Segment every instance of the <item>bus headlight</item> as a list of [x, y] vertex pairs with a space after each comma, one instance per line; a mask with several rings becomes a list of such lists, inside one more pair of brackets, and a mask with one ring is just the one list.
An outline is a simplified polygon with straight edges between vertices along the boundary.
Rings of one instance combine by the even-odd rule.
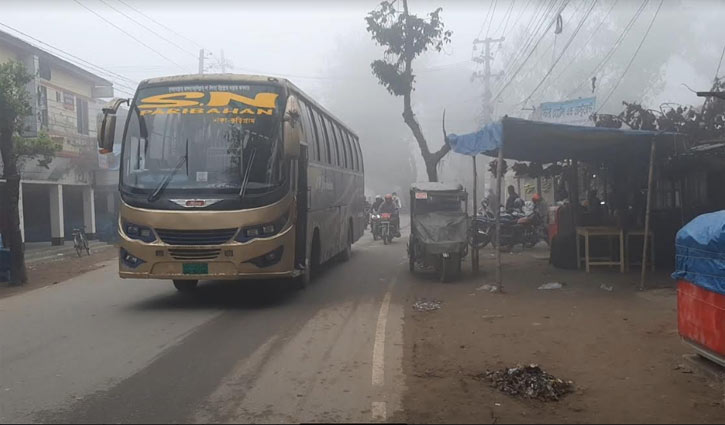
[[235, 239], [238, 242], [244, 243], [256, 238], [265, 237], [269, 237], [278, 234], [284, 227], [287, 222], [288, 214], [285, 214], [274, 222], [252, 226], [242, 228]]
[[137, 225], [129, 222], [123, 221], [123, 225], [122, 223], [124, 233], [131, 239], [140, 240], [147, 243], [153, 242], [156, 240], [156, 236], [151, 228], [144, 226]]

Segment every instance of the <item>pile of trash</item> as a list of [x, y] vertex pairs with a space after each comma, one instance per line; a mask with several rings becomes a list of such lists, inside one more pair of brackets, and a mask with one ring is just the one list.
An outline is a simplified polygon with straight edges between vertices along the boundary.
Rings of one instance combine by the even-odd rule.
[[415, 311], [422, 312], [432, 311], [440, 309], [441, 305], [441, 301], [433, 300], [430, 301], [423, 299], [417, 301], [413, 304], [413, 308]]
[[487, 371], [485, 376], [492, 386], [500, 391], [512, 396], [538, 400], [548, 402], [560, 400], [562, 397], [574, 391], [574, 383], [557, 378], [545, 372], [538, 365], [532, 364], [524, 367], [519, 365], [513, 368], [506, 368], [495, 371]]

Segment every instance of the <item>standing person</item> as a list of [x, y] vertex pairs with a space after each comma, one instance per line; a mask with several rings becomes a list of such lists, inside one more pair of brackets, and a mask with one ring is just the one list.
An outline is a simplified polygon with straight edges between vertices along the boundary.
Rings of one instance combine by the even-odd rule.
[[507, 189], [508, 191], [508, 197], [505, 204], [506, 211], [509, 212], [513, 211], [517, 206], [517, 200], [521, 200], [520, 199], [519, 195], [515, 192], [515, 189], [513, 185], [509, 185]]
[[402, 209], [402, 203], [396, 192], [393, 192], [392, 194], [392, 198], [395, 205], [398, 210]]
[[496, 195], [496, 194], [492, 188], [488, 188], [488, 193], [486, 199], [487, 207], [491, 213], [495, 214], [497, 210], [498, 212], [500, 202], [499, 201]]

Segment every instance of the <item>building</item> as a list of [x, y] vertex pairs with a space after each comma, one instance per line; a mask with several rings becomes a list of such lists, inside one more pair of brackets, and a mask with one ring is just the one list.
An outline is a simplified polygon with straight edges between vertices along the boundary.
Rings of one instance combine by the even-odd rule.
[[0, 32], [0, 64], [12, 60], [21, 62], [34, 77], [27, 87], [33, 112], [26, 120], [24, 136], [33, 137], [44, 131], [62, 147], [48, 168], [40, 167], [36, 161], [28, 160], [21, 163], [21, 197], [20, 214], [21, 230], [25, 242], [51, 241], [55, 245], [63, 244], [65, 240], [72, 240], [72, 228], [85, 226], [86, 232], [92, 239], [96, 232], [96, 213], [114, 211], [113, 197], [109, 196], [97, 205], [96, 200], [96, 177], [102, 178], [103, 188], [113, 187], [117, 181], [117, 172], [99, 170], [99, 162], [96, 145], [96, 118], [104, 102], [99, 99], [113, 97], [113, 87], [111, 82], [80, 67], [4, 32]]

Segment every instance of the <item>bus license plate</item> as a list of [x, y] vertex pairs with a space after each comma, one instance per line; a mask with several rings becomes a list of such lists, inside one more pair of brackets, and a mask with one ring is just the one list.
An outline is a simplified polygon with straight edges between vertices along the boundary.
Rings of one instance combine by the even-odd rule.
[[184, 263], [182, 267], [183, 274], [208, 274], [208, 263]]

